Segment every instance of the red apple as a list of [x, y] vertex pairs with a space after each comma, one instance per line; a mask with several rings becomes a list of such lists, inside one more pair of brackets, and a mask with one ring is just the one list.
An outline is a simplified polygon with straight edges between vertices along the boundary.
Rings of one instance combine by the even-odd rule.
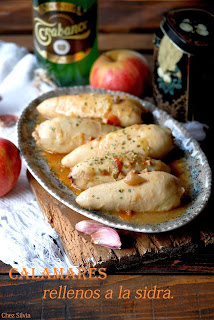
[[0, 138], [0, 197], [2, 197], [12, 189], [17, 181], [18, 178], [20, 173], [21, 167], [21, 160], [18, 148], [11, 142], [10, 141], [6, 139]]
[[94, 88], [102, 88], [106, 89], [123, 91], [137, 96], [141, 96], [146, 90], [150, 82], [150, 70], [147, 62], [144, 56], [135, 51], [129, 50], [112, 50], [100, 55], [93, 65], [91, 69], [90, 76], [90, 85]]

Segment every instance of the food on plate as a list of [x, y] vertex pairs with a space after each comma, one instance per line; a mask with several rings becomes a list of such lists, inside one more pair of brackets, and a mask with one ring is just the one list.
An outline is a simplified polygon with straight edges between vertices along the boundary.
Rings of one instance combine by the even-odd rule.
[[50, 151], [54, 153], [68, 153], [83, 144], [91, 140], [100, 135], [106, 134], [113, 131], [114, 131], [120, 128], [118, 127], [101, 123], [95, 120], [67, 117], [58, 117], [48, 120], [47, 120], [36, 126], [33, 136], [40, 147], [47, 151]]
[[84, 191], [76, 198], [76, 202], [82, 207], [87, 209], [100, 210], [106, 212], [116, 211], [117, 212], [123, 211], [130, 212], [130, 211], [137, 212], [153, 212], [168, 211], [179, 206], [181, 202], [181, 198], [185, 191], [181, 185], [179, 179], [169, 173], [165, 172], [156, 171], [138, 174], [131, 171], [128, 174], [126, 178], [122, 180], [103, 184], [92, 187]]
[[149, 111], [143, 107], [137, 100], [130, 98], [125, 95], [99, 94], [81, 94], [79, 95], [68, 95], [50, 98], [45, 100], [38, 105], [37, 109], [40, 114], [46, 117], [50, 117], [51, 118], [64, 115], [64, 116], [88, 118], [98, 120], [104, 123], [113, 125], [117, 125], [123, 127], [129, 126], [133, 124], [138, 124], [142, 123], [141, 115]]
[[104, 156], [107, 152], [114, 153], [118, 153], [116, 154], [132, 151], [150, 157], [157, 159], [162, 159], [174, 148], [172, 133], [169, 128], [157, 125], [151, 124], [149, 125], [135, 125], [122, 129], [116, 131], [100, 137], [81, 146], [77, 148], [67, 155], [62, 159], [62, 164], [66, 167], [72, 167], [80, 162], [91, 158], [96, 156], [100, 157]]
[[125, 178], [129, 171], [133, 170], [138, 171], [146, 170], [149, 171], [161, 171], [170, 172], [170, 168], [164, 163], [160, 160], [156, 160], [131, 151], [129, 152], [117, 155], [118, 154], [111, 154], [107, 153], [102, 157], [95, 157], [81, 162], [72, 168], [69, 176], [71, 179], [73, 184], [79, 188], [80, 190], [84, 190], [96, 185], [103, 183], [111, 182]]
[[106, 89], [123, 91], [137, 96], [141, 96], [147, 89], [150, 83], [150, 71], [149, 66], [144, 56], [139, 53], [135, 51], [129, 50], [114, 50], [106, 52], [99, 56], [93, 65], [90, 72], [90, 83], [93, 88], [102, 88]]
[[13, 143], [6, 139], [0, 138], [0, 197], [2, 197], [6, 194], [13, 188], [17, 181], [20, 173], [21, 167], [21, 161], [20, 154], [18, 149]]
[[[188, 188], [183, 179], [179, 179], [176, 175], [180, 177], [173, 168], [172, 163], [166, 164], [162, 161], [175, 146], [172, 132], [169, 128], [155, 124], [142, 124], [142, 113], [148, 113], [143, 117], [148, 119], [149, 112], [136, 100], [123, 95], [101, 94], [82, 94], [62, 96], [45, 100], [36, 108], [40, 115], [37, 119], [41, 121], [43, 117], [50, 118], [37, 125], [33, 133], [36, 143], [41, 147], [51, 169], [65, 185], [69, 187], [77, 195], [76, 202], [85, 209], [100, 210], [134, 222], [144, 221], [146, 213], [154, 216], [148, 221], [155, 221], [154, 215], [163, 216], [156, 221], [167, 219], [164, 215], [175, 216], [182, 213], [184, 202], [183, 195]], [[98, 239], [103, 236], [98, 232]], [[171, 168], [175, 175], [170, 174]], [[170, 158], [166, 158], [168, 163]]]

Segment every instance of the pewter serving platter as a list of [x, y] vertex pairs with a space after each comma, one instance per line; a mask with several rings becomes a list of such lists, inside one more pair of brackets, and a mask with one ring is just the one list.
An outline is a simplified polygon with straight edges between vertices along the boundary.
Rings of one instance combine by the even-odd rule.
[[169, 221], [157, 224], [137, 224], [125, 221], [113, 216], [97, 211], [87, 210], [80, 207], [75, 201], [76, 195], [58, 179], [56, 175], [51, 170], [46, 160], [36, 145], [35, 141], [32, 136], [35, 127], [37, 115], [36, 106], [47, 98], [69, 94], [92, 93], [106, 93], [121, 94], [121, 92], [114, 92], [101, 89], [93, 89], [89, 86], [77, 86], [69, 88], [61, 88], [47, 93], [32, 101], [24, 110], [18, 122], [18, 135], [19, 147], [28, 169], [34, 177], [41, 185], [45, 189], [53, 196], [65, 205], [81, 214], [82, 215], [92, 219], [115, 228], [139, 232], [154, 233], [162, 232], [172, 230], [182, 226], [194, 219], [204, 208], [209, 198], [211, 191], [211, 171], [206, 157], [200, 148], [199, 144], [194, 140], [180, 123], [173, 119], [165, 112], [158, 109], [151, 103], [140, 99], [128, 94], [126, 95], [136, 99], [153, 114], [154, 123], [170, 128], [175, 138], [175, 143], [183, 152], [190, 174], [188, 178], [190, 182], [190, 186], [191, 202], [182, 216]]

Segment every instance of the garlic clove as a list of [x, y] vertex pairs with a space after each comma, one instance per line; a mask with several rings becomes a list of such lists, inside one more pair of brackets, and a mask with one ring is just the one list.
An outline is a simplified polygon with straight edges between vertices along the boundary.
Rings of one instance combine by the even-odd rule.
[[121, 241], [119, 235], [114, 229], [107, 227], [102, 227], [92, 234], [91, 233], [92, 242], [93, 244], [97, 244], [102, 246], [107, 247], [111, 249], [120, 249], [121, 247]]
[[0, 126], [5, 127], [10, 127], [15, 125], [18, 119], [18, 117], [14, 115], [10, 114], [6, 114], [4, 115], [0, 115]]
[[75, 229], [80, 232], [90, 235], [100, 229], [104, 227], [104, 225], [98, 222], [91, 220], [84, 220], [79, 222], [75, 225]]

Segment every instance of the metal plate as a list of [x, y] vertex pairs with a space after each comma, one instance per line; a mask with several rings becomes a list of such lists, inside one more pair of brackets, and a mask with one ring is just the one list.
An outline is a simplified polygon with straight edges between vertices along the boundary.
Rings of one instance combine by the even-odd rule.
[[211, 171], [206, 157], [200, 148], [199, 144], [193, 139], [180, 123], [173, 119], [165, 112], [158, 109], [151, 103], [140, 99], [128, 94], [126, 95], [136, 99], [153, 114], [154, 119], [154, 123], [170, 128], [175, 138], [175, 143], [184, 153], [184, 157], [186, 161], [190, 175], [188, 178], [190, 182], [190, 188], [191, 202], [186, 211], [183, 215], [173, 220], [157, 224], [136, 224], [124, 221], [117, 218], [98, 211], [91, 211], [81, 208], [75, 201], [76, 195], [57, 178], [51, 170], [46, 160], [37, 147], [32, 135], [35, 126], [37, 114], [36, 107], [43, 101], [48, 98], [68, 94], [93, 93], [106, 93], [121, 94], [121, 92], [114, 92], [102, 89], [93, 89], [89, 86], [78, 86], [69, 88], [61, 88], [45, 94], [31, 102], [24, 110], [18, 122], [18, 135], [19, 147], [28, 169], [34, 177], [41, 185], [45, 189], [53, 196], [61, 202], [72, 209], [85, 216], [110, 226], [120, 229], [129, 230], [138, 232], [155, 233], [167, 231], [175, 229], [186, 224], [195, 218], [204, 208], [209, 198], [211, 191]]

